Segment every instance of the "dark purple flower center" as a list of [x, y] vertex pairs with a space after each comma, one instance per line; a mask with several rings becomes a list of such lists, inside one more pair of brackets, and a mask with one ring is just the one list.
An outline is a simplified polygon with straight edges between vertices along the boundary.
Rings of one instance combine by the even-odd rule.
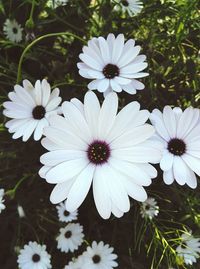
[[44, 107], [40, 105], [36, 106], [32, 111], [32, 114], [34, 119], [40, 119], [44, 118], [46, 111]]
[[90, 161], [92, 163], [96, 165], [100, 165], [104, 163], [109, 159], [110, 155], [110, 149], [109, 145], [105, 142], [103, 141], [99, 141], [97, 140], [90, 144], [87, 152], [88, 158]]
[[167, 147], [170, 153], [174, 154], [175, 155], [180, 156], [184, 154], [186, 150], [186, 145], [184, 141], [180, 139], [176, 138], [171, 139], [168, 143], [168, 147]]
[[113, 79], [114, 77], [119, 75], [119, 69], [116, 65], [110, 64], [108, 64], [104, 67], [103, 72], [104, 76], [109, 79]]
[[69, 216], [69, 213], [66, 209], [63, 214], [65, 215], [63, 216], [67, 216], [65, 217]]
[[96, 264], [100, 263], [101, 259], [101, 257], [100, 256], [96, 254], [96, 255], [93, 256], [92, 259], [95, 264]]
[[71, 231], [67, 231], [65, 234], [65, 238], [67, 238], [67, 239], [71, 237], [72, 236], [72, 232]]
[[35, 262], [39, 262], [40, 260], [40, 255], [36, 254], [35, 253], [32, 257], [32, 261]]
[[17, 34], [18, 30], [16, 27], [12, 27], [14, 28], [12, 29], [14, 34]]
[[127, 6], [125, 7], [129, 6], [129, 5], [128, 1], [124, 0], [121, 1], [122, 5]]

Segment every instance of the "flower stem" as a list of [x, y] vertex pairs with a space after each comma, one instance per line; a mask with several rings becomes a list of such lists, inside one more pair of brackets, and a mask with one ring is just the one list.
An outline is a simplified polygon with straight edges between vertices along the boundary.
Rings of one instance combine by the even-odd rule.
[[50, 37], [66, 35], [67, 36], [71, 36], [85, 43], [85, 40], [78, 36], [69, 32], [58, 32], [56, 33], [51, 33], [41, 36], [37, 38], [28, 45], [24, 50], [21, 56], [19, 61], [17, 75], [17, 79], [16, 83], [18, 84], [21, 80], [22, 74], [21, 76], [22, 70], [22, 64], [25, 57], [27, 53], [34, 45], [42, 40]]

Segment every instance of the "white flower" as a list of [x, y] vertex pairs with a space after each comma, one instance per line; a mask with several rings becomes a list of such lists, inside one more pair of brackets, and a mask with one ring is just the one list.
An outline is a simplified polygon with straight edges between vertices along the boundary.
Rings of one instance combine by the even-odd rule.
[[50, 258], [51, 260], [51, 256], [47, 253], [45, 245], [40, 245], [35, 242], [30, 242], [26, 245], [25, 245], [23, 249], [22, 248], [18, 257], [18, 262], [17, 260], [20, 269], [45, 269], [52, 268]]
[[158, 215], [159, 211], [159, 206], [157, 205], [157, 201], [153, 198], [149, 198], [144, 202], [142, 203], [141, 208], [141, 214], [143, 218], [147, 217], [147, 218], [151, 219], [156, 216]]
[[135, 94], [136, 90], [140, 90], [144, 89], [144, 84], [135, 79], [140, 78], [148, 75], [148, 73], [140, 72], [147, 67], [146, 59], [146, 55], [138, 55], [141, 49], [141, 46], [135, 46], [135, 41], [131, 39], [124, 43], [124, 35], [120, 34], [115, 38], [114, 34], [109, 34], [106, 40], [103, 37], [93, 38], [88, 42], [88, 46], [83, 46], [83, 52], [78, 57], [83, 61], [77, 64], [79, 70], [79, 74], [84, 77], [90, 79], [95, 79], [88, 84], [88, 89], [93, 90], [97, 89], [97, 90], [104, 93], [104, 95], [111, 91], [120, 92], [123, 90], [131, 94]]
[[41, 83], [39, 80], [37, 80], [34, 87], [28, 80], [23, 80], [23, 87], [15, 84], [14, 91], [9, 93], [8, 96], [11, 101], [4, 102], [3, 105], [5, 108], [3, 114], [8, 117], [13, 119], [7, 122], [5, 126], [8, 128], [10, 133], [14, 133], [12, 137], [15, 139], [22, 137], [22, 141], [27, 141], [34, 131], [34, 140], [39, 140], [42, 136], [44, 127], [48, 126], [49, 122], [48, 120], [50, 116], [57, 113], [57, 108], [61, 101], [61, 97], [59, 97], [59, 89], [57, 88], [51, 92], [50, 85], [44, 78]]
[[64, 203], [61, 203], [57, 206], [56, 207], [58, 214], [59, 220], [63, 222], [70, 222], [74, 220], [77, 220], [78, 211], [77, 210], [73, 212], [70, 212], [66, 210], [65, 205]]
[[0, 213], [6, 208], [4, 204], [4, 198], [3, 200], [4, 193], [4, 189], [0, 189]]
[[58, 6], [63, 6], [67, 4], [69, 0], [50, 0], [47, 2], [47, 6], [48, 6], [52, 8], [52, 7], [55, 8], [60, 7]]
[[80, 224], [76, 223], [70, 223], [64, 228], [62, 228], [61, 227], [59, 236], [56, 239], [58, 242], [57, 248], [61, 250], [63, 252], [70, 252], [68, 251], [74, 252], [74, 250], [77, 250], [79, 246], [83, 243], [83, 239], [84, 235], [83, 232], [83, 228]]
[[129, 16], [131, 16], [136, 15], [140, 13], [143, 7], [143, 3], [139, 0], [117, 0], [117, 3], [118, 1], [121, 8], [124, 13], [127, 12], [128, 12]]
[[93, 241], [91, 247], [90, 246], [88, 247], [87, 248], [86, 252], [83, 253], [84, 261], [82, 268], [85, 269], [111, 269], [118, 266], [118, 264], [115, 260], [117, 259], [117, 255], [113, 253], [113, 247], [110, 247], [108, 244], [104, 245], [104, 243], [102, 241], [98, 243], [95, 241]]
[[186, 264], [191, 265], [197, 261], [195, 260], [199, 258], [200, 250], [200, 238], [194, 238], [192, 234], [190, 233], [183, 233], [181, 237], [182, 241], [182, 244], [177, 247], [176, 251], [178, 254], [178, 256], [183, 258], [185, 263]]
[[22, 33], [23, 29], [20, 24], [18, 24], [16, 20], [11, 20], [7, 19], [4, 24], [3, 29], [4, 33], [6, 36], [6, 38], [13, 42], [19, 43], [22, 39]]
[[168, 106], [165, 106], [162, 114], [158, 109], [154, 110], [150, 118], [152, 123], [155, 127], [157, 132], [157, 139], [163, 143], [164, 149], [162, 158], [160, 162], [160, 166], [164, 173], [163, 177], [166, 184], [171, 184], [175, 179], [178, 184], [182, 185], [186, 184], [192, 188], [196, 188], [197, 184], [197, 180], [194, 172], [200, 176], [200, 141], [199, 137], [200, 129], [200, 110], [190, 107], [183, 111], [177, 107], [173, 109]]
[[40, 160], [44, 165], [39, 172], [41, 177], [44, 177], [48, 183], [57, 184], [51, 194], [50, 199], [52, 203], [59, 203], [67, 198], [65, 205], [67, 210], [71, 212], [75, 211], [83, 202], [88, 192], [93, 180], [93, 191], [95, 203], [100, 215], [104, 218], [109, 218], [112, 211], [115, 216], [120, 217], [130, 209], [130, 203], [128, 195], [135, 199], [144, 202], [147, 198], [147, 194], [143, 187], [151, 185], [151, 178], [156, 177], [157, 173], [156, 169], [147, 162], [155, 163], [159, 162], [161, 155], [160, 143], [149, 140], [154, 133], [154, 128], [150, 125], [145, 123], [149, 116], [149, 112], [145, 110], [140, 111], [140, 106], [138, 102], [133, 102], [126, 106], [117, 114], [118, 106], [118, 99], [116, 93], [111, 93], [107, 95], [101, 107], [95, 94], [91, 91], [85, 94], [84, 105], [78, 100], [73, 98], [71, 102], [64, 102], [62, 106], [64, 117], [58, 116], [54, 116], [50, 118], [50, 127], [45, 128], [45, 133], [46, 137], [42, 141], [42, 145], [50, 151], [42, 156]]

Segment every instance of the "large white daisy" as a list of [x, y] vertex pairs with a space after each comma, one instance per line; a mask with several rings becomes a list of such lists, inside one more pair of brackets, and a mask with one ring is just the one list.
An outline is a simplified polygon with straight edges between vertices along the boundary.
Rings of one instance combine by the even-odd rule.
[[143, 5], [142, 1], [138, 0], [117, 0], [118, 4], [121, 8], [123, 12], [127, 12], [129, 15], [130, 16], [136, 15], [140, 13], [143, 7]]
[[191, 264], [196, 263], [197, 260], [200, 256], [200, 238], [195, 238], [191, 233], [183, 233], [181, 236], [181, 243], [176, 249], [176, 251], [179, 257], [183, 258], [185, 264], [189, 265], [193, 265]]
[[88, 246], [86, 251], [83, 253], [84, 261], [82, 268], [85, 269], [107, 269], [111, 269], [118, 266], [118, 264], [115, 260], [117, 259], [117, 255], [113, 253], [113, 247], [111, 247], [107, 244], [104, 245], [104, 243], [102, 241], [98, 243], [95, 241], [93, 241], [91, 246]]
[[0, 189], [0, 213], [6, 208], [4, 204], [4, 193], [5, 193], [4, 189]]
[[146, 55], [138, 55], [141, 49], [141, 46], [135, 46], [135, 41], [131, 39], [125, 42], [123, 34], [119, 34], [116, 38], [113, 34], [109, 34], [106, 40], [103, 37], [93, 38], [88, 42], [88, 45], [83, 47], [83, 52], [78, 57], [83, 61], [77, 64], [79, 70], [79, 74], [84, 77], [90, 79], [94, 79], [88, 85], [89, 90], [93, 90], [97, 89], [99, 92], [103, 92], [106, 96], [106, 94], [111, 91], [120, 92], [123, 90], [131, 94], [135, 94], [136, 90], [140, 90], [144, 89], [144, 84], [138, 81], [137, 78], [147, 77], [148, 73], [140, 72], [147, 67], [146, 59]]
[[169, 106], [165, 106], [163, 112], [163, 113], [157, 109], [153, 110], [150, 118], [152, 123], [155, 127], [156, 131], [157, 139], [163, 143], [164, 147], [162, 158], [160, 162], [160, 166], [164, 173], [163, 177], [166, 184], [171, 184], [175, 179], [178, 184], [182, 185], [186, 184], [192, 188], [196, 188], [197, 184], [197, 180], [194, 173], [200, 176], [200, 110], [190, 107], [183, 111], [177, 107], [173, 109]]
[[35, 242], [29, 242], [28, 244], [24, 246], [24, 248], [20, 250], [20, 253], [17, 261], [20, 269], [47, 269], [52, 268], [51, 263], [51, 256], [47, 253], [45, 245], [40, 245]]
[[64, 117], [58, 116], [54, 116], [50, 118], [50, 127], [45, 128], [44, 132], [46, 136], [42, 141], [42, 145], [50, 151], [42, 156], [40, 160], [44, 165], [39, 172], [41, 177], [44, 177], [48, 183], [57, 184], [51, 194], [50, 199], [52, 203], [59, 203], [67, 198], [65, 204], [68, 211], [72, 212], [76, 210], [84, 200], [88, 192], [93, 180], [93, 191], [95, 203], [100, 215], [104, 218], [110, 218], [111, 211], [115, 216], [120, 217], [131, 208], [128, 195], [135, 199], [142, 202], [146, 200], [147, 196], [146, 192], [143, 187], [151, 184], [151, 178], [156, 177], [158, 171], [148, 162], [155, 163], [159, 162], [161, 155], [161, 144], [150, 140], [154, 132], [154, 128], [150, 125], [145, 123], [150, 115], [147, 110], [140, 110], [140, 106], [138, 102], [133, 102], [125, 106], [117, 115], [118, 105], [118, 99], [116, 93], [111, 93], [107, 95], [101, 107], [96, 95], [91, 91], [85, 94], [84, 105], [79, 100], [74, 99], [70, 102], [64, 102], [62, 106]]
[[50, 86], [48, 82], [44, 79], [41, 81], [37, 80], [34, 87], [28, 80], [23, 80], [23, 88], [19, 85], [15, 85], [14, 91], [9, 93], [8, 96], [11, 101], [4, 102], [3, 105], [5, 108], [3, 114], [8, 117], [13, 119], [7, 122], [5, 126], [8, 128], [10, 133], [14, 133], [12, 137], [15, 139], [22, 137], [22, 141], [27, 141], [34, 131], [34, 140], [39, 140], [42, 136], [44, 127], [48, 126], [49, 122], [48, 120], [51, 115], [57, 114], [57, 110], [59, 105], [61, 101], [61, 97], [59, 97], [59, 89], [57, 88], [51, 92]]
[[19, 43], [22, 39], [22, 33], [23, 29], [20, 24], [18, 24], [16, 20], [13, 20], [7, 19], [4, 24], [3, 29], [4, 33], [6, 36], [6, 38], [13, 42]]
[[70, 222], [76, 220], [77, 220], [78, 211], [77, 210], [73, 212], [70, 212], [66, 210], [65, 205], [64, 203], [61, 203], [57, 206], [56, 207], [57, 211], [59, 220], [63, 222]]
[[83, 227], [78, 223], [70, 223], [64, 228], [62, 228], [61, 227], [59, 236], [56, 239], [58, 243], [57, 248], [59, 249], [63, 252], [74, 252], [74, 250], [77, 250], [79, 246], [83, 243], [84, 234], [83, 233]]

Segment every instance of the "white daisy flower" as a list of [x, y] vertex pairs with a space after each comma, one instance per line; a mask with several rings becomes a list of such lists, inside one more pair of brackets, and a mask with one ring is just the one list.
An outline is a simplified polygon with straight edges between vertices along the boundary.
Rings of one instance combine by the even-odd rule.
[[24, 248], [20, 250], [20, 253], [17, 261], [20, 269], [47, 269], [52, 268], [51, 263], [51, 256], [47, 253], [45, 245], [40, 245], [35, 242], [29, 242], [28, 244], [24, 246]]
[[60, 6], [63, 6], [67, 4], [69, 0], [50, 0], [47, 2], [47, 6], [48, 6], [52, 8], [56, 8]]
[[64, 228], [62, 228], [61, 227], [59, 236], [56, 239], [58, 242], [57, 248], [61, 250], [61, 252], [74, 252], [74, 250], [77, 250], [79, 246], [83, 243], [84, 234], [83, 233], [83, 228], [80, 224], [76, 223], [70, 223]]
[[52, 203], [59, 203], [67, 198], [65, 205], [67, 210], [71, 212], [75, 211], [83, 202], [88, 192], [93, 180], [93, 191], [95, 203], [100, 214], [104, 219], [109, 218], [112, 211], [115, 216], [120, 217], [131, 208], [128, 195], [136, 200], [144, 202], [147, 198], [147, 194], [143, 187], [151, 185], [151, 178], [157, 177], [157, 170], [148, 162], [155, 163], [160, 162], [161, 152], [162, 152], [161, 145], [158, 141], [151, 141], [151, 138], [154, 133], [154, 128], [150, 125], [145, 123], [150, 115], [147, 110], [140, 110], [140, 106], [138, 102], [133, 102], [126, 106], [117, 114], [118, 106], [118, 98], [115, 92], [107, 95], [101, 107], [97, 97], [91, 90], [85, 96], [84, 105], [78, 100], [73, 98], [71, 102], [64, 102], [62, 106], [64, 117], [58, 116], [54, 116], [50, 118], [50, 127], [45, 128], [45, 132], [46, 138], [42, 139], [42, 144], [49, 152], [44, 154], [40, 160], [44, 165], [39, 172], [41, 177], [44, 177], [48, 183], [57, 184], [51, 194], [50, 199]]
[[77, 210], [73, 212], [70, 212], [66, 210], [65, 205], [64, 203], [61, 203], [57, 206], [56, 207], [58, 215], [60, 221], [65, 222], [70, 222], [76, 220], [77, 220], [78, 211]]
[[186, 265], [191, 265], [196, 262], [199, 257], [200, 251], [200, 238], [194, 238], [192, 234], [190, 233], [183, 233], [181, 237], [182, 241], [181, 245], [179, 245], [176, 249], [176, 251], [179, 257], [182, 257]]
[[135, 94], [136, 90], [140, 90], [144, 89], [144, 84], [138, 81], [137, 78], [147, 77], [148, 73], [140, 72], [147, 67], [146, 59], [146, 55], [138, 55], [141, 49], [141, 46], [135, 46], [135, 41], [131, 39], [124, 43], [124, 35], [120, 34], [115, 38], [114, 34], [109, 34], [106, 40], [103, 37], [93, 38], [88, 42], [88, 46], [83, 46], [83, 52], [78, 57], [83, 61], [77, 64], [79, 70], [79, 74], [84, 77], [90, 79], [94, 79], [88, 85], [88, 87], [91, 91], [96, 89], [100, 92], [103, 92], [105, 95], [111, 91], [120, 92], [123, 90], [131, 94]]
[[7, 39], [11, 40], [10, 41], [18, 43], [19, 42], [22, 40], [22, 33], [23, 29], [19, 23], [15, 20], [13, 20], [7, 19], [4, 24], [3, 29], [5, 35]]
[[0, 213], [6, 208], [4, 204], [4, 201], [6, 200], [3, 199], [5, 191], [3, 190], [5, 189], [0, 189]]
[[142, 1], [138, 0], [117, 0], [118, 4], [121, 8], [124, 13], [126, 13], [126, 11], [129, 15], [130, 16], [136, 15], [140, 13], [143, 7], [143, 5]]
[[200, 176], [200, 142], [199, 138], [200, 128], [200, 110], [190, 107], [183, 111], [177, 107], [173, 109], [169, 106], [165, 106], [162, 114], [157, 108], [153, 111], [150, 118], [153, 125], [154, 125], [157, 132], [157, 136], [158, 140], [162, 142], [164, 146], [163, 156], [160, 162], [160, 166], [164, 173], [163, 177], [166, 184], [171, 184], [175, 179], [178, 184], [182, 185], [186, 184], [192, 188], [196, 188], [197, 184], [197, 180], [194, 173]]
[[12, 137], [14, 139], [21, 137], [23, 141], [27, 141], [34, 131], [34, 140], [39, 140], [42, 136], [44, 127], [49, 126], [49, 120], [48, 120], [51, 115], [57, 114], [57, 109], [61, 101], [61, 97], [59, 97], [59, 89], [57, 88], [51, 92], [50, 85], [44, 78], [41, 83], [40, 80], [37, 80], [34, 87], [28, 80], [23, 80], [23, 88], [19, 85], [15, 85], [14, 91], [9, 93], [8, 96], [11, 101], [4, 102], [3, 105], [5, 108], [3, 114], [8, 117], [13, 119], [7, 122], [5, 126], [7, 127], [10, 133], [14, 133]]
[[87, 248], [86, 252], [83, 253], [84, 258], [84, 263], [82, 267], [84, 269], [103, 269], [101, 268], [107, 269], [111, 269], [118, 266], [118, 264], [115, 260], [117, 259], [117, 255], [113, 253], [113, 247], [110, 247], [108, 244], [104, 245], [104, 243], [102, 241], [98, 243], [95, 241], [93, 241], [91, 247], [90, 246], [88, 247]]
[[143, 218], [147, 218], [151, 219], [158, 215], [159, 211], [159, 206], [157, 205], [157, 201], [153, 198], [149, 198], [144, 202], [142, 203], [141, 207], [141, 211], [140, 211]]

